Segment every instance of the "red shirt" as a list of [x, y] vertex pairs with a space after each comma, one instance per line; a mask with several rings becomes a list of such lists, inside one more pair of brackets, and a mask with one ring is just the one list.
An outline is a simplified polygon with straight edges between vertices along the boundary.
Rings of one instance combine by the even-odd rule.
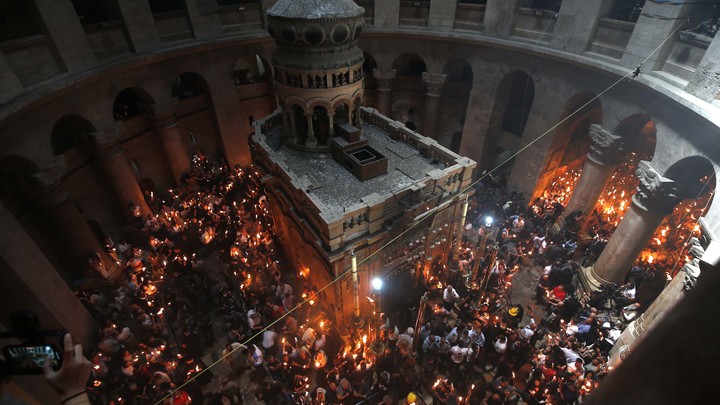
[[552, 290], [552, 294], [554, 298], [560, 301], [564, 300], [566, 296], [566, 291], [559, 286], [557, 286]]

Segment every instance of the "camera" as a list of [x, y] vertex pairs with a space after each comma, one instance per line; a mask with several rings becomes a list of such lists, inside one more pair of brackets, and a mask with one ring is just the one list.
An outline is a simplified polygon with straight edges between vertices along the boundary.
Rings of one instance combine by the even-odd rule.
[[66, 331], [41, 331], [39, 320], [35, 312], [26, 310], [17, 312], [11, 315], [10, 319], [14, 330], [0, 333], [0, 339], [6, 340], [10, 339], [21, 340], [21, 344], [6, 345], [1, 349], [5, 362], [0, 365], [0, 375], [11, 375], [42, 374], [46, 357], [50, 359], [52, 369], [58, 370], [62, 363], [62, 354], [53, 342], [60, 342]]

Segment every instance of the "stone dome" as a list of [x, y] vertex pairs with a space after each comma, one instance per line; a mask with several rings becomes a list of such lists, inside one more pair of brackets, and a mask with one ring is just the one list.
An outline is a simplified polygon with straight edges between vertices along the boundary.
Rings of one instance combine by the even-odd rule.
[[280, 0], [267, 10], [268, 16], [291, 19], [326, 19], [349, 18], [363, 15], [364, 9], [351, 0]]

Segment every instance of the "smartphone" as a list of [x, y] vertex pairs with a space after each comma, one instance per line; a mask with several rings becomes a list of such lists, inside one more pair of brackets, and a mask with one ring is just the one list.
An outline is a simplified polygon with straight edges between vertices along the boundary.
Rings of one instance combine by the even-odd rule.
[[3, 349], [3, 354], [11, 369], [10, 374], [43, 374], [42, 368], [46, 358], [50, 358], [51, 362], [51, 367], [56, 370], [59, 370], [62, 360], [61, 355], [53, 345], [48, 344], [32, 346], [20, 345], [5, 346]]

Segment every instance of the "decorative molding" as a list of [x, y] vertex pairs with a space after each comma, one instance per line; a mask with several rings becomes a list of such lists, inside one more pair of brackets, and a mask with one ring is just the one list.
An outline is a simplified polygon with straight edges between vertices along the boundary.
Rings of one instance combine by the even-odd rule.
[[664, 177], [651, 167], [649, 162], [645, 161], [640, 161], [636, 173], [640, 181], [636, 192], [632, 198], [633, 202], [637, 207], [647, 211], [655, 211], [660, 210], [666, 215], [671, 213], [675, 206], [681, 199], [675, 181]]
[[597, 124], [590, 125], [589, 135], [591, 140], [590, 149], [588, 153], [588, 158], [597, 163], [607, 166], [613, 166], [619, 164], [627, 152], [624, 138], [620, 136], [612, 134]]
[[699, 265], [699, 258], [695, 258], [690, 262], [687, 263], [680, 269], [685, 273], [683, 281], [683, 290], [688, 291], [695, 287], [696, 284], [701, 272]]
[[37, 191], [39, 200], [41, 205], [48, 208], [59, 204], [69, 198], [69, 192], [62, 187], [62, 180], [67, 170], [67, 165], [64, 159], [55, 158], [51, 165], [46, 167], [43, 170], [31, 176], [38, 181], [39, 185]]
[[377, 91], [383, 91], [387, 92], [392, 90], [392, 83], [395, 78], [397, 73], [395, 69], [383, 70], [376, 68], [373, 71], [373, 76], [378, 83]]
[[446, 74], [437, 74], [426, 72], [422, 72], [422, 79], [426, 84], [426, 95], [432, 97], [438, 97], [441, 95], [442, 89], [446, 81]]

